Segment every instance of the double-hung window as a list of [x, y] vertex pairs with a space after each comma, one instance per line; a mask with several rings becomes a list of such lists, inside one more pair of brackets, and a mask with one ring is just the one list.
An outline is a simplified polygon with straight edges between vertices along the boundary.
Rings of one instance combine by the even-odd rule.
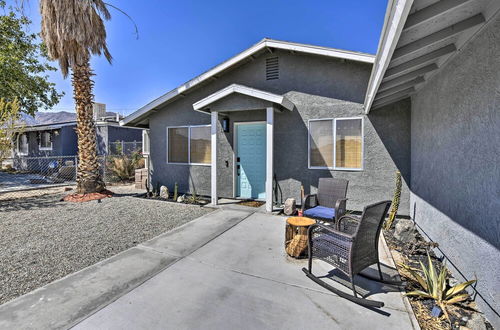
[[211, 165], [211, 140], [210, 125], [201, 125], [199, 126], [192, 126], [170, 127], [167, 128], [167, 162], [177, 164], [206, 165]]
[[353, 170], [363, 170], [363, 118], [338, 118], [336, 119], [321, 119], [309, 121], [309, 168], [314, 169]]
[[40, 138], [39, 145], [39, 150], [52, 150], [52, 140], [51, 133], [49, 132], [41, 132], [39, 138]]

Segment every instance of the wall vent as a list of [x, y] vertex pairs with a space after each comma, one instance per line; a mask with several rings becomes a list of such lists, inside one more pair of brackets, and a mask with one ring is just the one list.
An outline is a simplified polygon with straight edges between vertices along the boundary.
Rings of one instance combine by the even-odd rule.
[[278, 57], [272, 57], [266, 59], [266, 80], [274, 80], [279, 79], [279, 66]]

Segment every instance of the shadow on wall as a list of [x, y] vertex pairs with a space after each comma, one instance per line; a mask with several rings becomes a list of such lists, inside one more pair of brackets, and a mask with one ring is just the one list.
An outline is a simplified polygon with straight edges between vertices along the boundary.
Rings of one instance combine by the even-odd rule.
[[[411, 102], [410, 97], [404, 100], [372, 111], [367, 115], [380, 139], [400, 172], [403, 179], [409, 188], [410, 185], [411, 165], [410, 159], [411, 155], [411, 136], [410, 131], [403, 130], [404, 127], [409, 127]], [[401, 144], [407, 146], [407, 148], [401, 148]], [[400, 115], [393, 115], [398, 112]], [[386, 119], [391, 116], [391, 120]], [[405, 111], [406, 114], [400, 113]]]

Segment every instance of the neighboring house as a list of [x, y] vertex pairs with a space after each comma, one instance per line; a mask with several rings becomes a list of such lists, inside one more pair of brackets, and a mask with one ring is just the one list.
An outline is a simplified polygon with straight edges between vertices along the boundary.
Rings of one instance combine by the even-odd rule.
[[[20, 156], [37, 157], [60, 156], [72, 156], [77, 155], [78, 151], [76, 128], [76, 120], [66, 122], [31, 125], [23, 127], [20, 134], [17, 138], [14, 148], [14, 155]], [[110, 115], [105, 113], [105, 106], [102, 104], [97, 104], [94, 108], [96, 115], [94, 115], [97, 134], [98, 155], [105, 155], [109, 153], [110, 149], [110, 145], [117, 142], [137, 142], [137, 146], [140, 147], [142, 142], [142, 130], [133, 128], [121, 127], [118, 122], [119, 118], [116, 114]]]
[[177, 182], [181, 191], [211, 196], [214, 205], [219, 197], [234, 197], [266, 199], [267, 209], [271, 210], [274, 179], [280, 185], [284, 198], [293, 197], [300, 201], [300, 185], [304, 186], [306, 193], [315, 192], [319, 177], [335, 177], [349, 179], [348, 208], [360, 211], [364, 205], [393, 197], [395, 171], [402, 171], [403, 185], [399, 214], [411, 216], [425, 235], [439, 244], [440, 251], [449, 259], [449, 266], [458, 278], [478, 279], [476, 300], [494, 326], [500, 328], [500, 282], [497, 272], [500, 267], [500, 96], [500, 1], [476, 0], [464, 1], [390, 0], [377, 56], [315, 46], [265, 39], [241, 53], [151, 102], [121, 121], [122, 125], [148, 129], [145, 149], [149, 154], [149, 169], [152, 185], [164, 184], [171, 189]]

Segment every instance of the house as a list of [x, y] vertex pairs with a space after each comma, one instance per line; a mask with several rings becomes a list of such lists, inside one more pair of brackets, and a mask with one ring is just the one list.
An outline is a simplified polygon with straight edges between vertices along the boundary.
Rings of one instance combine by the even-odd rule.
[[239, 54], [154, 100], [122, 120], [122, 126], [146, 128], [145, 150], [149, 157], [149, 173], [152, 185], [163, 184], [171, 188], [178, 182], [180, 191], [210, 196], [214, 205], [220, 197], [264, 199], [268, 210], [273, 208], [273, 188], [278, 184], [285, 197], [300, 198], [300, 186], [304, 186], [306, 193], [315, 192], [319, 177], [335, 177], [349, 179], [348, 208], [360, 211], [364, 205], [392, 197], [395, 171], [402, 172], [403, 184], [399, 214], [410, 216], [425, 236], [436, 242], [456, 277], [462, 280], [478, 278], [474, 297], [492, 324], [500, 328], [500, 283], [495, 273], [500, 267], [500, 173], [498, 165], [500, 161], [500, 2], [491, 0], [448, 1], [424, 0], [389, 0], [377, 56], [329, 48], [265, 39]]
[[[76, 128], [76, 119], [69, 121], [44, 123], [24, 126], [16, 140], [14, 147], [13, 154], [19, 157], [41, 157], [64, 156], [72, 156], [77, 155], [78, 151]], [[99, 155], [105, 155], [116, 150], [116, 146], [117, 140], [120, 149], [123, 142], [131, 144], [129, 150], [135, 145], [138, 149], [142, 147], [142, 130], [133, 128], [123, 127], [119, 125], [119, 118], [118, 114], [106, 113], [106, 109], [105, 104], [94, 103], [94, 116], [97, 134], [98, 152]]]
[[[162, 96], [122, 120], [124, 126], [148, 129], [149, 141], [149, 168], [153, 187], [161, 184], [173, 189], [175, 182], [179, 187], [179, 191], [211, 196], [214, 205], [220, 197], [237, 198], [249, 198], [265, 200], [269, 211], [273, 204], [273, 184], [279, 184], [284, 198], [293, 197], [300, 201], [301, 184], [305, 187], [306, 193], [314, 191], [320, 177], [341, 177], [349, 180], [349, 208], [359, 210], [368, 202], [392, 197], [395, 173], [399, 168], [408, 182], [410, 165], [410, 114], [405, 104], [399, 105], [400, 111], [384, 110], [375, 112], [369, 116], [364, 115], [363, 102], [374, 60], [374, 55], [268, 39], [264, 39], [241, 53]], [[409, 215], [409, 189], [405, 184], [402, 201], [402, 212]]]

